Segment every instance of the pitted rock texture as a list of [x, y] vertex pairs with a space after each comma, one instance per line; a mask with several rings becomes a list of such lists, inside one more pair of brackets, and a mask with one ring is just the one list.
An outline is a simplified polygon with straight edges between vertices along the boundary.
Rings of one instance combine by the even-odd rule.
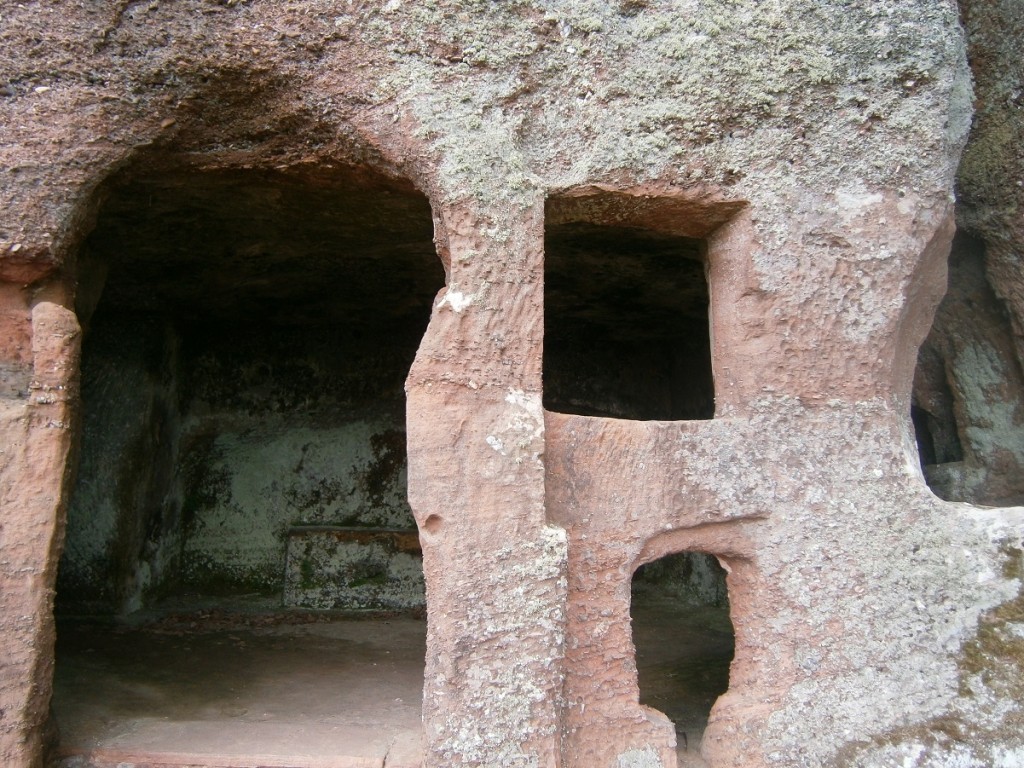
[[[4, 432], [0, 464], [0, 762], [20, 768], [40, 764], [52, 666], [52, 600], [77, 449], [90, 434], [81, 428], [79, 326], [89, 335], [106, 298], [206, 312], [216, 333], [263, 320], [277, 333], [294, 317], [362, 324], [383, 284], [397, 311], [430, 280], [404, 270], [361, 291], [314, 242], [287, 247], [304, 225], [372, 260], [373, 243], [338, 230], [328, 200], [343, 220], [367, 189], [429, 213], [445, 282], [424, 288], [430, 323], [411, 332], [404, 394], [409, 508], [421, 532], [429, 630], [424, 687], [425, 766], [674, 767], [675, 737], [668, 718], [639, 704], [628, 619], [632, 570], [673, 551], [704, 551], [725, 565], [737, 648], [728, 691], [714, 707], [702, 754], [712, 768], [910, 764], [954, 766], [962, 758], [1011, 762], [1023, 747], [1012, 692], [1021, 670], [1013, 633], [1021, 577], [1012, 565], [1024, 526], [1019, 507], [989, 511], [936, 497], [926, 486], [910, 420], [915, 363], [946, 285], [946, 262], [956, 223], [985, 240], [988, 283], [1006, 303], [1020, 357], [1018, 172], [1019, 8], [1011, 1], [740, 2], [681, 0], [373, 3], [324, 1], [10, 2], [0, 10], [0, 280], [0, 423]], [[545, 337], [545, 247], [559, 226], [615, 229], [614, 251], [631, 236], [694, 240], [707, 283], [708, 322], [692, 349], [708, 347], [712, 383], [690, 399], [699, 407], [652, 422], [613, 413], [557, 413], [571, 391], [546, 402]], [[243, 408], [299, 391], [273, 377], [264, 399], [224, 376], [209, 393]], [[154, 213], [168, 228], [153, 244], [185, 243], [179, 254], [130, 240], [132, 223]], [[394, 254], [410, 231], [369, 209], [354, 228], [385, 224], [377, 244]], [[101, 241], [124, 262], [128, 279], [109, 282], [93, 253]], [[976, 103], [978, 121], [958, 178], [965, 205], [953, 210], [954, 183]], [[270, 233], [274, 248], [232, 251], [231, 242]], [[170, 449], [163, 437], [143, 431], [144, 456]], [[616, 362], [609, 347], [600, 363], [578, 366], [581, 379]], [[596, 264], [568, 248], [579, 269]], [[156, 484], [127, 484], [144, 498]]]

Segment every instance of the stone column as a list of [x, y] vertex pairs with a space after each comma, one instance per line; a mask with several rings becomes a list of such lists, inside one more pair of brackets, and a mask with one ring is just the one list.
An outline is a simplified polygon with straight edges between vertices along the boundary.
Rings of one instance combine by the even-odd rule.
[[428, 637], [423, 710], [426, 740], [426, 766], [557, 766], [559, 737], [558, 716], [562, 678], [566, 545], [563, 530], [547, 526], [544, 510], [544, 423], [541, 404], [543, 201], [539, 196], [528, 207], [485, 205], [472, 201], [440, 211], [450, 266], [448, 284], [435, 300], [433, 316], [408, 379], [409, 498], [421, 532], [428, 601]]
[[41, 765], [44, 732], [52, 684], [54, 631], [53, 622], [53, 594], [62, 536], [77, 405], [77, 386], [80, 332], [74, 313], [57, 303], [37, 299], [33, 305], [31, 292], [9, 282], [0, 285], [0, 328], [4, 389], [0, 404], [0, 572], [0, 763], [11, 768], [28, 768]]

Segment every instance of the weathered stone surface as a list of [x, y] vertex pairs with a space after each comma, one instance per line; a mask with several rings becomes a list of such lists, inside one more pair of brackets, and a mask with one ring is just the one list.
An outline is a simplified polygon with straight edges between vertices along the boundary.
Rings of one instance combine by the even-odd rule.
[[403, 531], [314, 526], [297, 526], [289, 531], [285, 564], [283, 601], [286, 606], [316, 609], [369, 610], [398, 610], [421, 609], [425, 607], [423, 572], [419, 542], [415, 531]]
[[[970, 72], [957, 6], [950, 2], [652, 2], [378, 3], [294, 2], [116, 3], [8, 3], [1, 28], [0, 254], [3, 397], [0, 760], [14, 767], [39, 763], [52, 660], [51, 602], [78, 421], [76, 328], [100, 321], [104, 300], [187, 319], [207, 310], [211, 332], [259, 318], [276, 328], [324, 317], [361, 326], [380, 301], [434, 293], [421, 271], [366, 284], [340, 273], [325, 240], [372, 260], [422, 249], [427, 196], [445, 279], [405, 384], [409, 506], [421, 533], [429, 624], [423, 709], [426, 766], [674, 766], [674, 732], [667, 718], [639, 705], [628, 615], [633, 569], [673, 551], [705, 551], [725, 565], [737, 648], [728, 691], [715, 705], [703, 752], [712, 767], [1013, 763], [1022, 748], [1015, 694], [1021, 666], [1016, 634], [1022, 514], [938, 500], [925, 486], [909, 422], [915, 363], [943, 291], [954, 222], [952, 187], [972, 115]], [[696, 239], [707, 278], [713, 419], [656, 422], [544, 411], [545, 229], [564, 226], [611, 227], [649, 236]], [[979, 100], [976, 131], [960, 174], [960, 226], [985, 239], [988, 282], [1007, 303], [1021, 357], [1018, 88], [1014, 2], [964, 2]], [[214, 415], [221, 437], [268, 416], [258, 405], [278, 398], [299, 412], [291, 380], [267, 377], [260, 397], [227, 364], [201, 402], [230, 403]], [[987, 452], [985, 500], [1010, 498], [1014, 467]], [[125, 280], [89, 265], [98, 248], [123, 260]], [[143, 428], [144, 457], [169, 449]], [[143, 241], [130, 239], [136, 219], [148, 226]], [[232, 359], [228, 334], [213, 359]], [[346, 234], [364, 224], [376, 238]]]
[[41, 300], [30, 309], [32, 378], [26, 398], [4, 398], [1, 404], [4, 439], [0, 467], [0, 501], [4, 515], [0, 525], [0, 606], [3, 616], [4, 650], [0, 681], [0, 760], [11, 765], [35, 765], [40, 763], [53, 667], [53, 585], [63, 532], [62, 521], [66, 507], [76, 415], [79, 330], [74, 314], [53, 301]]

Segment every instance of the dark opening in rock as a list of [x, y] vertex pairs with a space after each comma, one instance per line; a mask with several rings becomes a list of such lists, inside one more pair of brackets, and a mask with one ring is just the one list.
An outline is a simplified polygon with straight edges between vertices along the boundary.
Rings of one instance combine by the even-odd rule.
[[1024, 414], [1024, 375], [1019, 364], [1016, 336], [1006, 308], [991, 284], [986, 265], [985, 244], [961, 230], [955, 237], [949, 258], [949, 289], [937, 311], [931, 331], [919, 351], [915, 373], [911, 413], [921, 463], [930, 488], [941, 498], [996, 506], [1020, 503], [1024, 495]]
[[[275, 764], [298, 765], [419, 751], [425, 629], [423, 572], [417, 534], [407, 499], [403, 384], [445, 275], [434, 250], [430, 204], [410, 186], [358, 169], [302, 178], [263, 173], [153, 173], [116, 179], [79, 256], [78, 313], [86, 330], [82, 362], [84, 419], [77, 483], [68, 513], [67, 543], [59, 574], [57, 657], [53, 704], [65, 759], [158, 764], [250, 764], [255, 753]], [[131, 614], [129, 618], [99, 621], [81, 614]], [[348, 621], [355, 609], [375, 620]]]
[[545, 234], [545, 305], [544, 404], [548, 410], [581, 415], [647, 420], [710, 419], [714, 414], [714, 388], [712, 376], [708, 311], [709, 295], [703, 262], [703, 241], [640, 227], [598, 224], [584, 220], [549, 224]]
[[83, 355], [84, 426], [78, 479], [68, 515], [67, 544], [60, 571], [59, 604], [74, 611], [128, 612], [171, 593], [287, 595], [290, 605], [312, 608], [396, 609], [423, 606], [422, 567], [401, 536], [416, 528], [407, 503], [403, 383], [445, 276], [434, 249], [431, 212], [427, 199], [408, 185], [360, 168], [300, 177], [262, 172], [166, 172], [126, 176], [113, 182], [80, 256], [78, 310], [86, 331]]
[[631, 614], [640, 690], [640, 702], [667, 715], [676, 726], [679, 753], [698, 753], [712, 704], [728, 689], [730, 668], [735, 644], [724, 571], [713, 556], [698, 552], [682, 552], [667, 556], [638, 568], [633, 577]]
[[915, 430], [916, 440], [922, 467], [961, 461], [963, 457], [962, 449], [955, 429], [956, 425], [951, 412], [940, 410], [938, 415], [913, 404], [911, 410], [912, 422]]

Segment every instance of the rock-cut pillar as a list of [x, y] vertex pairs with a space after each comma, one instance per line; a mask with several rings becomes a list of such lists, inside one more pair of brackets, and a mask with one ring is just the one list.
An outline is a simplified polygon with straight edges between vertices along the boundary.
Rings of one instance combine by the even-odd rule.
[[52, 683], [54, 630], [53, 623], [53, 593], [62, 535], [76, 407], [80, 333], [75, 314], [57, 303], [37, 300], [33, 306], [22, 287], [5, 284], [0, 285], [0, 323], [3, 393], [0, 397], [0, 764], [8, 768], [32, 768], [42, 764], [43, 739]]
[[543, 319], [543, 200], [538, 197], [534, 206], [522, 208], [467, 204], [440, 211], [450, 266], [448, 284], [435, 300], [432, 318], [407, 382], [410, 501], [421, 531], [428, 604], [428, 636], [424, 694], [425, 766], [556, 766], [558, 761], [558, 703], [561, 693], [566, 551], [564, 532], [545, 523], [541, 375]]

